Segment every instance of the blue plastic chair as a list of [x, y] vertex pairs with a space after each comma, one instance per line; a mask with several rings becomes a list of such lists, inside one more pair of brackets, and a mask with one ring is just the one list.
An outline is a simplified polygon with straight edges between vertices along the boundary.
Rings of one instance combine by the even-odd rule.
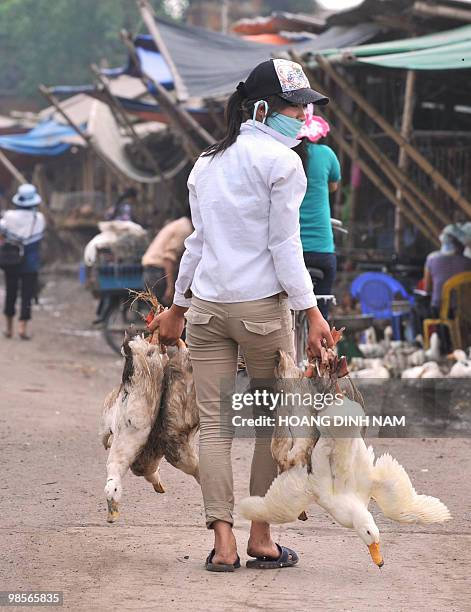
[[391, 320], [391, 324], [393, 329], [393, 339], [401, 339], [401, 318], [405, 312], [392, 312], [392, 302], [398, 295], [412, 304], [413, 300], [401, 283], [392, 277], [386, 274], [378, 272], [367, 272], [360, 275], [352, 282], [351, 289], [351, 295], [361, 303], [362, 314], [369, 314], [378, 319], [384, 319]]

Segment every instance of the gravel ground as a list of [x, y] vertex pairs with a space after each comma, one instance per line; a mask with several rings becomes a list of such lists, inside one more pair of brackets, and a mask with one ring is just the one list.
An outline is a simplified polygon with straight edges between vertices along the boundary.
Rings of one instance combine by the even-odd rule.
[[[372, 443], [377, 453], [388, 450], [407, 468], [418, 490], [439, 496], [450, 508], [454, 519], [443, 526], [399, 526], [378, 515], [385, 565], [381, 571], [371, 563], [368, 552], [356, 535], [335, 525], [320, 508], [311, 507], [308, 521], [275, 528], [276, 540], [296, 549], [302, 559], [296, 568], [263, 572], [244, 568], [233, 574], [210, 574], [204, 571], [203, 560], [211, 546], [211, 534], [204, 527], [200, 490], [195, 482], [165, 463], [162, 476], [168, 493], [158, 496], [145, 481], [127, 475], [121, 516], [116, 524], [106, 524], [106, 506], [103, 494], [106, 454], [98, 440], [97, 429], [103, 397], [120, 378], [121, 362], [103, 343], [99, 333], [90, 329], [95, 307], [91, 298], [71, 277], [49, 277], [39, 305], [35, 310], [32, 342], [0, 338], [0, 460], [2, 475], [0, 504], [2, 553], [0, 567], [0, 590], [63, 590], [65, 610], [197, 610], [319, 610], [458, 611], [471, 610], [471, 533], [469, 515], [471, 496], [471, 464], [469, 439], [374, 439]], [[237, 499], [247, 493], [251, 446], [250, 440], [236, 440], [232, 451]], [[236, 532], [243, 564], [249, 523], [237, 519]]]

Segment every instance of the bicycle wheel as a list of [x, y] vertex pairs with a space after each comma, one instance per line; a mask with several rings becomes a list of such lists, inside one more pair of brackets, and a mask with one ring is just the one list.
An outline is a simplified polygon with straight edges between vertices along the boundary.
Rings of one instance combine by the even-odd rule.
[[104, 320], [103, 333], [105, 341], [113, 351], [120, 354], [125, 331], [131, 327], [137, 332], [141, 332], [146, 330], [146, 325], [142, 315], [146, 316], [149, 309], [147, 305], [139, 301], [135, 302], [131, 310], [128, 300], [122, 300], [117, 302], [110, 307]]

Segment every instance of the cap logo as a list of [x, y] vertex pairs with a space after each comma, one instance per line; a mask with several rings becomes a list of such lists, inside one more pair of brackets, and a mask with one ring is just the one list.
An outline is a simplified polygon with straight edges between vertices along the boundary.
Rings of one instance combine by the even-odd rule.
[[306, 88], [310, 88], [310, 84], [300, 65], [292, 61], [281, 59], [274, 59], [273, 61], [276, 73], [280, 83], [283, 94], [284, 93]]

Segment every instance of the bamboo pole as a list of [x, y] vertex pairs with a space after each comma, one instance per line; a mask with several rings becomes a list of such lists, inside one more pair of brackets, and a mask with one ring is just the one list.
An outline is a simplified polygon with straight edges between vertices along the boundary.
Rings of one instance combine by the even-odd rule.
[[[345, 112], [339, 107], [335, 101], [331, 100], [329, 104], [337, 117], [344, 123], [361, 145], [375, 162], [380, 166], [382, 171], [393, 184], [396, 189], [401, 189], [403, 196], [418, 215], [422, 215], [422, 210], [418, 204], [407, 190], [411, 184], [406, 175], [394, 165], [364, 133], [361, 129], [357, 127]], [[435, 214], [445, 225], [449, 222], [440, 211], [433, 207], [429, 200], [425, 197], [425, 202], [431, 213]], [[424, 222], [429, 225], [431, 231], [436, 231], [436, 227], [429, 214], [424, 214]], [[311, 80], [312, 84], [319, 89], [323, 89], [312, 77]]]
[[354, 138], [352, 147], [351, 170], [350, 183], [351, 187], [350, 196], [350, 209], [348, 218], [349, 230], [347, 241], [349, 248], [353, 248], [355, 243], [357, 215], [359, 200], [359, 186], [355, 186], [354, 181], [354, 174], [355, 166], [361, 167], [360, 166], [358, 139]]
[[161, 181], [170, 197], [171, 202], [179, 204], [172, 186], [158, 162], [151, 153], [147, 147], [142, 141], [128, 117], [125, 110], [119, 100], [113, 94], [107, 82], [103, 77], [96, 65], [92, 64], [91, 68], [94, 74], [104, 88], [110, 102], [110, 107], [114, 110], [115, 116], [119, 122], [121, 121], [136, 145], [142, 153], [157, 175], [160, 176]]
[[433, 16], [444, 18], [455, 19], [457, 20], [471, 22], [471, 11], [440, 5], [433, 6], [424, 2], [415, 2], [413, 6], [413, 12], [424, 15]]
[[155, 19], [155, 13], [147, 0], [136, 0], [137, 5], [143, 21], [152, 37], [157, 48], [168, 66], [173, 78], [178, 99], [181, 100], [186, 100], [189, 98], [189, 94], [185, 85], [178, 72], [172, 57], [169, 52], [161, 35]]
[[319, 67], [323, 69], [341, 88], [345, 93], [357, 103], [364, 112], [384, 130], [398, 145], [403, 147], [411, 159], [415, 161], [419, 167], [457, 203], [467, 215], [471, 216], [471, 203], [459, 193], [457, 189], [413, 146], [402, 137], [387, 120], [383, 118], [355, 88], [352, 84], [348, 83], [322, 56], [316, 55], [315, 59]]
[[[412, 129], [412, 125], [414, 106], [416, 72], [410, 69], [407, 73], [405, 85], [403, 113], [401, 127], [401, 136], [409, 142]], [[395, 239], [394, 237], [395, 250], [398, 254], [402, 251], [403, 243], [403, 219], [400, 207], [396, 208], [395, 213]], [[404, 147], [401, 146], [399, 151], [398, 168], [405, 173], [408, 166], [408, 157]], [[398, 200], [403, 200], [402, 189], [396, 189], [396, 196]]]
[[[402, 211], [404, 215], [413, 225], [417, 226], [424, 236], [438, 246], [440, 243], [438, 236], [440, 230], [438, 226], [432, 236], [428, 227], [424, 225], [421, 217], [415, 217], [413, 213], [405, 206], [403, 201], [398, 200], [392, 190], [391, 191], [369, 165], [360, 158], [356, 160], [362, 171], [383, 194], [395, 207], [402, 207]], [[352, 161], [355, 160], [355, 155], [354, 148], [350, 145], [344, 139], [339, 133], [338, 129], [331, 126], [331, 135], [339, 146], [346, 151]]]

